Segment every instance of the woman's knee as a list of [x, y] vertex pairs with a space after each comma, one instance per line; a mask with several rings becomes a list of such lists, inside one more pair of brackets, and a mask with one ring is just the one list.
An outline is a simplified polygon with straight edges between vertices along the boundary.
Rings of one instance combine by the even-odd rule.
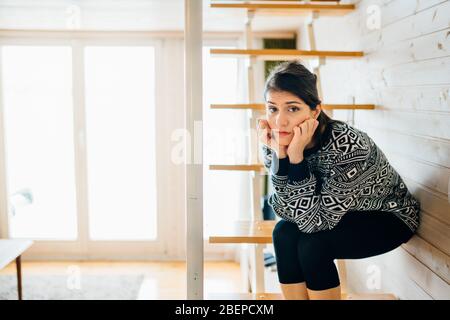
[[285, 220], [280, 220], [275, 226], [272, 235], [274, 245], [281, 244], [285, 244], [289, 242], [296, 241], [300, 232], [296, 224]]
[[283, 284], [291, 284], [304, 282], [304, 278], [297, 256], [297, 243], [300, 232], [296, 224], [281, 219], [276, 225], [272, 233], [277, 265], [277, 270], [279, 282]]
[[298, 245], [298, 253], [299, 263], [303, 271], [308, 289], [315, 290], [321, 290], [333, 288], [339, 285], [339, 276], [334, 261], [334, 254], [330, 243], [324, 235], [319, 232], [315, 234], [307, 234], [299, 238]]
[[299, 259], [301, 263], [308, 263], [312, 264], [319, 263], [325, 260], [333, 259], [333, 256], [331, 247], [324, 236], [319, 232], [312, 234], [304, 234], [299, 238], [297, 246], [298, 254]]

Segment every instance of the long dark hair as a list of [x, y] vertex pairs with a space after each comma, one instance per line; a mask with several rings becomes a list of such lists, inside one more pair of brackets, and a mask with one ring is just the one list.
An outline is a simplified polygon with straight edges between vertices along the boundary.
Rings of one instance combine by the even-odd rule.
[[[266, 80], [264, 92], [264, 98], [266, 98], [267, 93], [270, 91], [285, 91], [293, 94], [304, 101], [308, 105], [311, 110], [316, 110], [317, 106], [321, 104], [317, 88], [317, 75], [309, 71], [299, 60], [280, 63], [273, 69]], [[327, 141], [331, 131], [331, 127], [333, 123], [344, 123], [341, 121], [332, 119], [322, 110], [317, 119], [319, 123], [318, 127], [315, 132], [312, 140], [321, 147]]]

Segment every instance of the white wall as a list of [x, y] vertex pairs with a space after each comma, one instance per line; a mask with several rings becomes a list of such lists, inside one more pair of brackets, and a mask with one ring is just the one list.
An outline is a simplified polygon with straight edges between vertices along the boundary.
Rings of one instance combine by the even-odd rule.
[[[422, 222], [417, 235], [410, 242], [387, 254], [363, 260], [347, 260], [348, 284], [352, 291], [365, 292], [370, 290], [366, 283], [376, 274], [368, 266], [375, 265], [381, 269], [381, 291], [394, 293], [401, 299], [450, 299], [450, 194], [450, 55], [450, 1], [434, 0], [363, 0], [358, 3], [356, 11], [344, 17], [321, 18], [314, 24], [317, 50], [361, 50], [365, 52], [365, 58], [353, 60], [329, 61], [321, 70], [324, 101], [331, 103], [350, 103], [354, 98], [356, 103], [376, 103], [376, 110], [356, 111], [355, 126], [368, 133], [385, 153], [393, 166], [404, 179], [410, 191], [422, 202]], [[334, 117], [346, 119], [346, 111], [334, 112]], [[378, 29], [376, 23], [376, 14], [370, 14], [374, 10], [379, 10], [380, 24]]]

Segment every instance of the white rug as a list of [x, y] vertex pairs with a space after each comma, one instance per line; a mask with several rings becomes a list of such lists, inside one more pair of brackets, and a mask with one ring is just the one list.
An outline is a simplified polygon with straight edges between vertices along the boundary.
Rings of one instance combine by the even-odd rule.
[[[133, 300], [137, 299], [140, 287], [144, 279], [144, 275], [83, 275], [75, 280], [65, 275], [36, 275], [28, 276], [24, 275], [22, 282], [23, 300]], [[17, 281], [16, 276], [2, 275], [0, 278], [0, 300], [17, 300]]]

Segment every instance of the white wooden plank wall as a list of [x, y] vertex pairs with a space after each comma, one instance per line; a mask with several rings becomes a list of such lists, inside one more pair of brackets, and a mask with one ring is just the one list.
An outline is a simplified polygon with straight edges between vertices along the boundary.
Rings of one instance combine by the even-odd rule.
[[[315, 24], [317, 46], [319, 50], [362, 50], [368, 55], [357, 61], [328, 61], [321, 71], [324, 100], [336, 102], [376, 103], [375, 111], [357, 111], [355, 117], [355, 126], [369, 134], [385, 153], [393, 166], [400, 173], [411, 192], [422, 202], [422, 223], [417, 235], [411, 241], [388, 254], [361, 260], [347, 260], [349, 289], [360, 292], [381, 291], [394, 293], [401, 299], [450, 299], [450, 194], [450, 0], [364, 0], [357, 3], [357, 11], [345, 17], [337, 18], [320, 18]], [[379, 289], [372, 289], [375, 270], [380, 270], [381, 282]], [[379, 27], [369, 23], [376, 17], [373, 10], [379, 10]], [[336, 118], [347, 119], [346, 110], [333, 113]]]

